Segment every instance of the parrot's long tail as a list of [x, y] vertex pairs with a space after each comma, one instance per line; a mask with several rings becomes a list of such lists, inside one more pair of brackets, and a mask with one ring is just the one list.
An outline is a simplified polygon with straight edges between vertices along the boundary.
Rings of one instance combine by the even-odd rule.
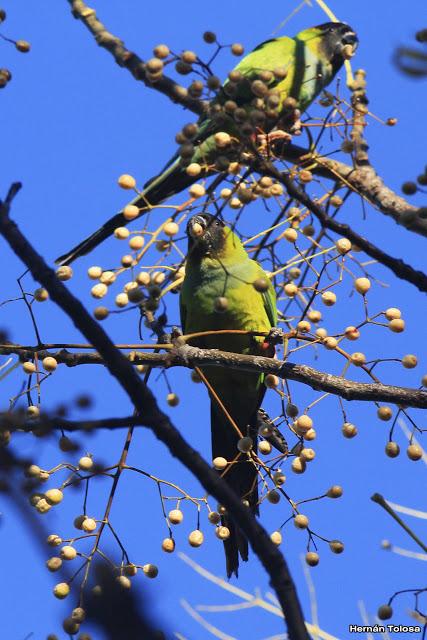
[[[179, 159], [174, 159], [159, 175], [151, 180], [146, 184], [142, 193], [130, 203], [142, 209], [140, 215], [148, 212], [151, 206], [157, 205], [173, 195], [180, 192], [194, 182], [196, 178], [188, 176], [184, 169], [180, 166]], [[114, 230], [118, 227], [127, 225], [129, 221], [125, 219], [121, 211], [111, 218], [102, 226], [96, 231], [72, 249], [58, 258], [55, 262], [60, 265], [67, 265], [71, 263], [81, 256], [86, 255], [106, 239], [113, 234]]]
[[[258, 492], [257, 473], [255, 465], [242, 453], [237, 462], [231, 465], [223, 477], [226, 482], [241, 499], [249, 501], [249, 507], [254, 514], [258, 514]], [[230, 461], [234, 459], [238, 453], [237, 447], [238, 437], [229, 421], [216, 403], [212, 400], [211, 407], [211, 417], [212, 451], [213, 457], [223, 457]], [[248, 561], [248, 541], [239, 528], [238, 523], [226, 514], [222, 518], [222, 525], [229, 529], [230, 535], [224, 542], [227, 575], [229, 579], [233, 573], [238, 577], [239, 555], [243, 561]], [[252, 437], [254, 444], [254, 451], [256, 451], [257, 435], [256, 427], [257, 413], [247, 423], [255, 427], [249, 427], [249, 433], [246, 427], [239, 426], [244, 434]]]

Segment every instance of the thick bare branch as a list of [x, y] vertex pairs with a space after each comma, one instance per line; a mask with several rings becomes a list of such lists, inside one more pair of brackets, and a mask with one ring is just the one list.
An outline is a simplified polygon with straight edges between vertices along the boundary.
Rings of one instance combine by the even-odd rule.
[[[132, 351], [127, 358], [135, 365], [148, 365], [152, 367], [163, 367], [184, 366], [189, 368], [214, 366], [275, 375], [283, 379], [293, 380], [308, 385], [313, 389], [337, 395], [347, 400], [385, 402], [417, 408], [427, 408], [427, 391], [416, 389], [377, 383], [364, 383], [353, 381], [321, 371], [307, 365], [282, 361], [272, 358], [242, 354], [184, 346], [166, 354]], [[35, 347], [31, 350], [25, 350], [16, 345], [2, 345], [0, 349], [0, 355], [18, 354], [22, 359], [32, 359], [36, 352], [40, 360], [48, 356], [53, 356], [57, 361], [71, 367], [86, 364], [106, 365], [105, 361], [99, 354], [86, 352], [72, 353], [63, 349], [59, 351], [48, 351]]]
[[99, 324], [92, 318], [78, 299], [73, 296], [21, 233], [15, 223], [11, 221], [8, 214], [10, 202], [0, 203], [0, 232], [15, 253], [29, 269], [32, 275], [49, 293], [50, 297], [74, 323], [76, 327], [94, 347], [103, 358], [109, 371], [125, 391], [136, 410], [149, 428], [190, 471], [195, 475], [206, 491], [223, 504], [247, 537], [255, 554], [259, 557], [270, 578], [271, 584], [275, 590], [287, 624], [288, 633], [291, 640], [309, 640], [295, 586], [283, 555], [273, 543], [265, 530], [227, 484], [185, 440], [171, 422], [168, 416], [160, 410], [153, 394], [142, 381], [125, 356], [118, 350]]

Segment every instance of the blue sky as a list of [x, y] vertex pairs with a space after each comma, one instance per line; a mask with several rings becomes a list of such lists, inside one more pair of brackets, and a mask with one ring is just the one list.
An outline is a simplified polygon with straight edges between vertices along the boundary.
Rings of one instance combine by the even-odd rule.
[[[31, 41], [32, 51], [24, 56], [0, 40], [1, 65], [11, 69], [14, 79], [2, 93], [2, 165], [0, 195], [5, 194], [11, 181], [20, 180], [24, 186], [13, 207], [13, 216], [38, 251], [51, 261], [125, 204], [126, 196], [116, 185], [117, 176], [126, 172], [136, 176], [140, 184], [156, 172], [175, 150], [174, 135], [192, 116], [134, 80], [95, 45], [87, 30], [72, 18], [67, 2], [36, 3], [3, 1], [8, 17], [1, 31], [6, 35]], [[361, 620], [357, 602], [362, 599], [370, 615], [396, 590], [423, 586], [423, 563], [382, 552], [379, 541], [387, 537], [400, 546], [414, 549], [411, 542], [368, 497], [377, 490], [394, 502], [425, 510], [425, 465], [408, 461], [404, 454], [394, 461], [383, 456], [388, 427], [377, 420], [373, 405], [351, 404], [349, 411], [361, 434], [351, 442], [340, 436], [340, 418], [336, 401], [328, 400], [314, 412], [319, 425], [315, 465], [302, 477], [289, 475], [289, 493], [301, 498], [320, 494], [333, 483], [342, 484], [346, 493], [341, 501], [315, 502], [306, 509], [320, 534], [345, 541], [346, 553], [336, 557], [321, 548], [321, 564], [311, 572], [316, 589], [321, 628], [337, 637], [347, 637], [347, 625]], [[399, 191], [400, 184], [422, 172], [425, 161], [425, 141], [422, 134], [425, 115], [425, 83], [400, 76], [390, 63], [394, 46], [411, 41], [425, 3], [378, 0], [374, 3], [331, 2], [331, 7], [359, 33], [360, 45], [354, 65], [366, 68], [371, 109], [382, 118], [397, 116], [399, 125], [389, 129], [371, 119], [367, 133], [373, 163], [389, 185]], [[295, 6], [294, 2], [255, 3], [218, 0], [212, 9], [194, 1], [151, 3], [123, 0], [119, 3], [93, 3], [104, 23], [146, 60], [157, 43], [166, 42], [174, 52], [192, 48], [207, 58], [210, 49], [200, 37], [205, 29], [215, 30], [222, 43], [243, 42], [246, 52], [270, 35]], [[155, 562], [161, 570], [157, 581], [138, 580], [139, 588], [146, 587], [161, 627], [179, 631], [190, 640], [210, 637], [180, 608], [181, 597], [193, 604], [233, 603], [233, 598], [194, 574], [176, 555], [168, 556], [160, 551], [160, 541], [166, 535], [155, 488], [147, 479], [123, 477], [111, 519], [137, 562]], [[35, 536], [2, 499], [2, 565], [7, 584], [2, 596], [2, 624], [4, 637], [21, 640], [31, 633], [38, 640], [57, 628], [59, 619], [70, 608], [49, 595], [55, 579], [43, 568], [48, 549], [40, 551]], [[378, 266], [373, 271], [389, 287], [376, 286], [369, 299], [373, 309], [400, 306], [407, 323], [407, 331], [399, 335], [369, 329], [359, 346], [372, 357], [398, 357], [416, 352], [421, 363], [413, 372], [392, 364], [381, 369], [383, 381], [416, 387], [427, 365], [421, 349], [426, 339], [422, 295]], [[125, 415], [131, 412], [127, 399], [104, 371], [83, 366], [77, 371], [60, 369], [43, 388], [43, 405], [49, 410], [85, 391], [93, 394], [96, 403], [89, 416]], [[425, 263], [424, 239], [411, 234], [367, 206], [368, 219], [364, 222], [359, 201], [354, 197], [345, 218], [384, 249], [421, 269]], [[173, 389], [183, 398], [180, 406], [167, 410], [185, 437], [209, 458], [208, 402], [202, 389], [190, 383], [188, 372], [174, 369], [169, 376]], [[147, 432], [140, 430], [131, 449], [130, 463], [202, 495], [194, 481]], [[248, 611], [209, 615], [209, 620], [232, 637], [258, 640], [282, 632], [281, 620], [263, 611]], [[178, 546], [214, 573], [223, 575], [222, 549], [210, 531], [206, 545], [191, 552], [185, 537], [195, 526], [195, 513], [186, 507], [184, 524], [177, 534]], [[53, 304], [37, 306], [39, 324], [45, 342], [81, 341], [81, 337]], [[310, 616], [308, 592], [300, 561], [305, 541], [300, 533], [288, 526], [283, 550], [291, 567], [308, 620]], [[92, 307], [86, 270], [91, 264], [109, 264], [119, 253], [113, 241], [79, 263], [70, 287]], [[8, 327], [12, 341], [34, 343], [31, 325], [21, 302], [0, 307], [0, 327]], [[66, 459], [76, 462], [76, 454], [62, 454], [54, 442], [18, 437], [19, 450], [48, 468]], [[82, 447], [107, 464], [115, 464], [125, 433], [107, 433], [80, 440]], [[48, 531], [65, 534], [80, 511], [80, 495], [71, 493], [60, 507], [43, 518]], [[4, 243], [0, 243], [1, 300], [18, 296], [16, 281], [23, 269]], [[269, 591], [267, 578], [254, 557], [241, 571], [238, 586], [248, 591]], [[136, 319], [125, 313], [105, 325], [119, 342], [137, 341]], [[292, 35], [304, 27], [326, 21], [321, 9], [306, 7], [287, 23], [285, 32]], [[339, 327], [355, 323], [363, 314], [360, 301], [353, 299], [337, 307], [330, 325]], [[108, 485], [97, 483], [89, 506], [96, 517], [101, 515]], [[262, 520], [270, 531], [282, 521], [275, 505], [263, 506]], [[18, 374], [3, 381], [2, 407], [17, 390], [23, 378]], [[225, 52], [215, 70], [223, 78], [236, 61]], [[399, 607], [394, 621], [407, 624], [406, 610], [413, 605], [409, 598]], [[166, 386], [161, 378], [153, 387], [165, 408]], [[335, 366], [329, 358], [316, 363], [310, 355], [308, 363], [320, 367]], [[301, 403], [315, 396], [303, 388], [296, 392]], [[408, 521], [423, 536], [422, 520]], [[402, 449], [406, 439], [399, 431]], [[28, 279], [29, 292], [36, 286]]]

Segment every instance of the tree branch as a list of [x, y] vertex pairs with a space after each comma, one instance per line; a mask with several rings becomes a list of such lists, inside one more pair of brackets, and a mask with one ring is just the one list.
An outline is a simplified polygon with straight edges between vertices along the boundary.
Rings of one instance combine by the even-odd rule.
[[[244, 371], [276, 375], [280, 378], [291, 380], [305, 384], [316, 390], [337, 395], [347, 400], [358, 400], [370, 402], [385, 402], [417, 408], [427, 408], [427, 391], [416, 389], [378, 383], [365, 383], [348, 380], [342, 377], [320, 371], [308, 365], [292, 363], [262, 356], [239, 354], [212, 349], [201, 349], [194, 347], [184, 346], [165, 354], [131, 351], [126, 358], [134, 365], [148, 365], [153, 368], [182, 366], [190, 368], [216, 366]], [[23, 349], [16, 345], [1, 345], [0, 351], [2, 355], [19, 354], [21, 359], [33, 359], [36, 352], [40, 360], [50, 355], [59, 362], [69, 367], [87, 364], [106, 365], [105, 361], [99, 354], [86, 352], [72, 353], [63, 349], [55, 352], [42, 349], [38, 347]]]
[[142, 381], [124, 355], [118, 350], [99, 324], [91, 317], [80, 301], [73, 296], [21, 233], [16, 225], [8, 216], [10, 202], [0, 203], [0, 232], [15, 253], [28, 268], [34, 277], [49, 293], [50, 297], [66, 314], [74, 323], [76, 327], [97, 350], [103, 358], [110, 373], [119, 383], [146, 424], [153, 432], [186, 467], [195, 475], [207, 492], [224, 505], [248, 539], [254, 552], [259, 558], [270, 577], [271, 585], [275, 590], [286, 620], [290, 640], [309, 640], [295, 586], [283, 555], [273, 543], [265, 530], [226, 483], [182, 437], [167, 415], [160, 410], [152, 393]]

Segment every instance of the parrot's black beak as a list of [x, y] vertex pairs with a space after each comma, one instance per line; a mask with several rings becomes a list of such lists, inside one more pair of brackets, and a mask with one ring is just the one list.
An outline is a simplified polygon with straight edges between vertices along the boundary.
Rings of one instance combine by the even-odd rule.
[[199, 239], [203, 236], [205, 232], [207, 227], [207, 223], [205, 219], [201, 216], [196, 215], [192, 217], [189, 221], [187, 225], [187, 232], [190, 237], [195, 240]]
[[346, 60], [347, 60], [353, 57], [356, 51], [359, 42], [356, 34], [352, 31], [349, 31], [344, 34], [339, 42], [338, 41], [336, 53]]

